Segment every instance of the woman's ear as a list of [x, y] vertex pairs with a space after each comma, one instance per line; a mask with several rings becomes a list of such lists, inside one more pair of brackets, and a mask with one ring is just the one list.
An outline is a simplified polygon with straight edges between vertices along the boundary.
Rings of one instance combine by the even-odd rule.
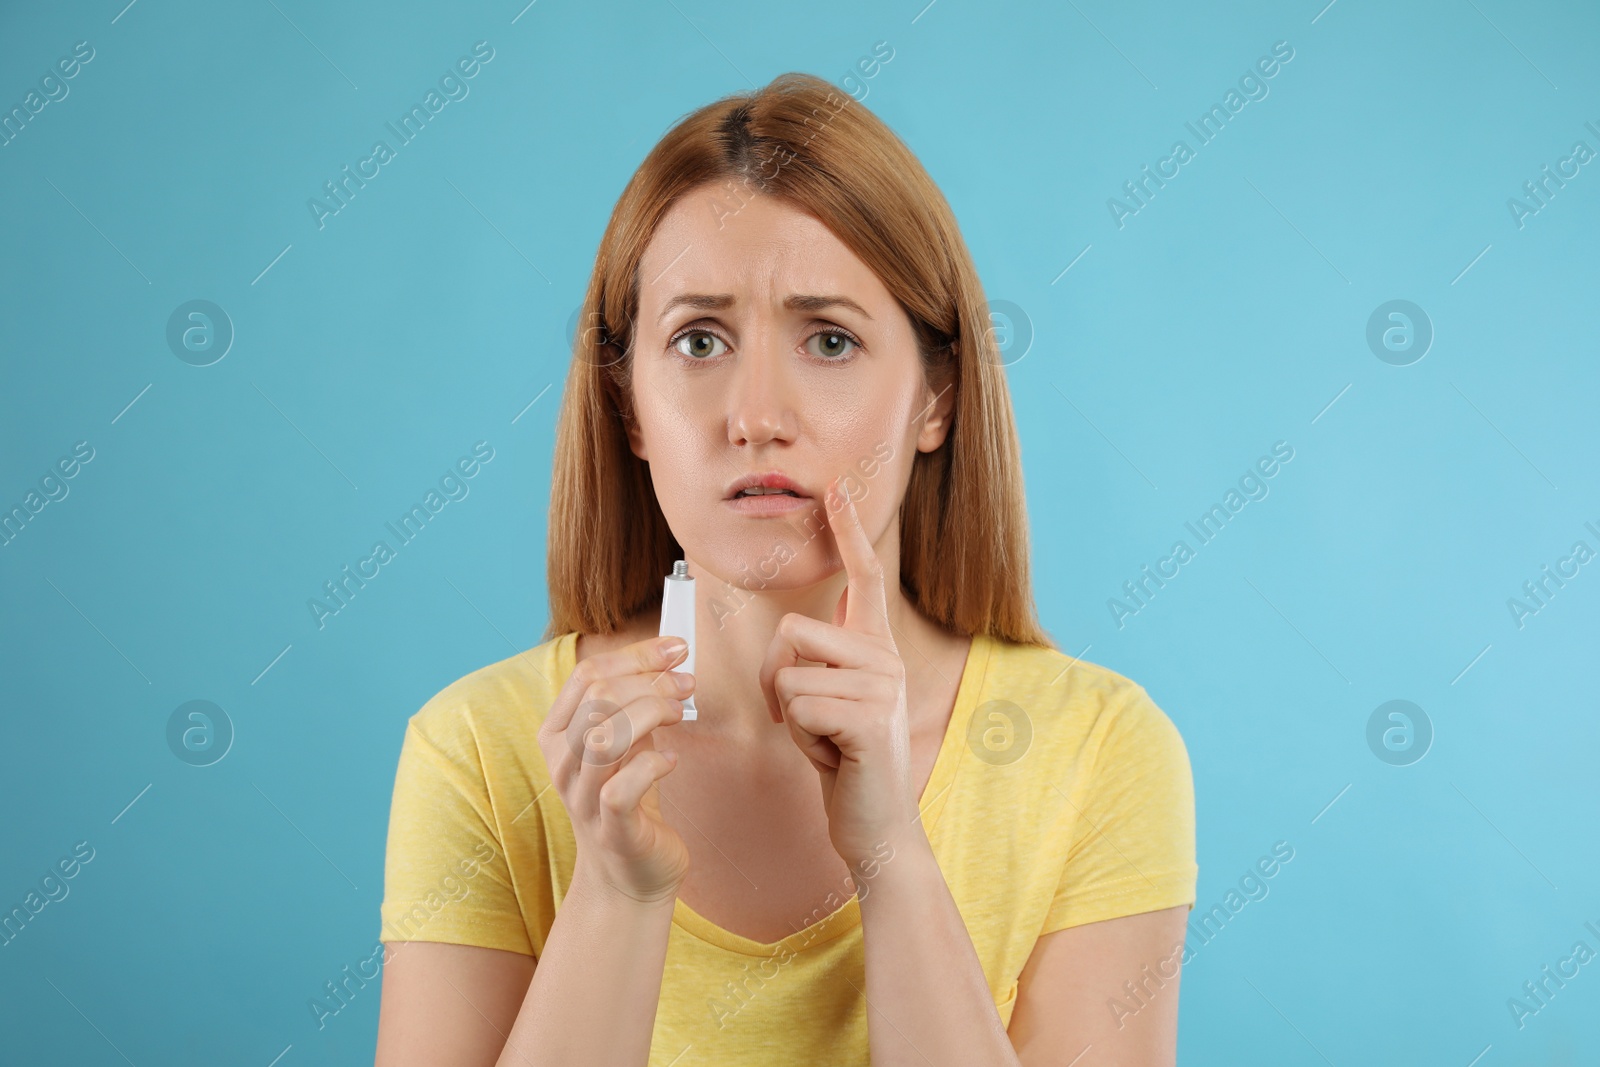
[[648, 457], [639, 425], [636, 418], [625, 418], [624, 423], [630, 449], [635, 456], [641, 460], [648, 462]]
[[932, 388], [925, 390], [924, 401], [926, 412], [917, 439], [917, 451], [930, 452], [937, 450], [944, 442], [948, 434], [955, 401], [955, 384], [959, 358], [958, 342], [951, 342], [951, 348], [953, 357], [948, 364], [949, 370], [936, 394]]

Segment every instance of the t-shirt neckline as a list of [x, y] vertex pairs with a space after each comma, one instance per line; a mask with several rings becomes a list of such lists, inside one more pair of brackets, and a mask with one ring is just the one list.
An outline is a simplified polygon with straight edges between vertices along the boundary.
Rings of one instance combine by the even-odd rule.
[[[918, 801], [922, 822], [930, 838], [942, 811], [960, 759], [960, 747], [966, 735], [987, 670], [994, 640], [987, 634], [973, 634], [952, 709], [930, 776]], [[726, 950], [757, 957], [770, 957], [803, 951], [844, 935], [860, 925], [859, 898], [853, 893], [843, 904], [824, 918], [772, 943], [760, 942], [726, 930], [695, 912], [680, 898], [675, 899], [673, 923], [698, 939]], [[577, 632], [564, 635], [556, 652], [566, 679], [575, 668]]]

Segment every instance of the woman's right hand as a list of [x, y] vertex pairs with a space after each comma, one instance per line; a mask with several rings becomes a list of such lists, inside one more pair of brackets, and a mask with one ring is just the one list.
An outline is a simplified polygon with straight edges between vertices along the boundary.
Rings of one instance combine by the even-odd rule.
[[579, 661], [551, 707], [537, 736], [553, 781], [571, 821], [577, 843], [576, 868], [588, 871], [608, 887], [642, 903], [672, 901], [689, 871], [689, 854], [680, 836], [661, 820], [656, 782], [671, 771], [676, 762], [655, 748], [654, 728], [682, 721], [682, 698], [693, 692], [693, 676], [669, 670], [687, 656], [681, 640], [657, 636]]

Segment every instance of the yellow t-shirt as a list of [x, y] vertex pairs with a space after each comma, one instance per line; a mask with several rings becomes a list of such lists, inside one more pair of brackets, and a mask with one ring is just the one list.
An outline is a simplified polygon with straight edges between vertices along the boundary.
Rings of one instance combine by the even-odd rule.
[[[976, 635], [962, 674], [952, 715], [920, 804], [926, 834], [974, 945], [1003, 1023], [1009, 1024], [1021, 972], [1039, 936], [1071, 926], [1195, 902], [1194, 790], [1186, 748], [1176, 728], [1141, 687], [1111, 670], [1052, 651]], [[380, 940], [418, 940], [477, 945], [539, 956], [574, 870], [576, 843], [566, 811], [551, 781], [536, 737], [544, 715], [575, 666], [576, 633], [570, 633], [466, 675], [437, 694], [409, 720], [397, 771], [388, 836]], [[730, 933], [676, 901], [649, 1061], [651, 1067], [727, 1064], [868, 1064], [863, 941], [858, 897], [841, 895], [830, 914], [819, 910], [784, 940], [767, 945]]]

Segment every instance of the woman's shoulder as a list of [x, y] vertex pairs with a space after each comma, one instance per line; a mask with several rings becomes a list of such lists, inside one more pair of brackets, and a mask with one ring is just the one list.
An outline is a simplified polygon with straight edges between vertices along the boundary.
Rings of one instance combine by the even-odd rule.
[[574, 666], [574, 650], [578, 633], [569, 632], [466, 673], [439, 689], [410, 718], [408, 727], [445, 751], [474, 747], [481, 749], [486, 741], [534, 735]]
[[1134, 734], [1151, 742], [1178, 739], [1177, 726], [1141, 683], [1107, 666], [1057, 649], [991, 638], [993, 649], [979, 702], [999, 700], [1015, 705], [1027, 719], [1038, 739], [1077, 750], [1101, 748], [1112, 735], [1124, 736]]
[[1083, 657], [1088, 651], [1073, 656], [1056, 648], [1017, 643], [998, 637], [989, 637], [992, 647], [986, 689], [1003, 689], [1043, 708], [1066, 709], [1104, 713], [1149, 694], [1141, 684], [1114, 669]]
[[1008, 974], [1021, 969], [1041, 932], [1166, 907], [1193, 896], [1193, 786], [1186, 751], [1173, 723], [1137, 681], [1112, 668], [1059, 650], [994, 639], [970, 722], [948, 813], [935, 827], [951, 861], [947, 874], [981, 929], [986, 921], [1007, 932]]

